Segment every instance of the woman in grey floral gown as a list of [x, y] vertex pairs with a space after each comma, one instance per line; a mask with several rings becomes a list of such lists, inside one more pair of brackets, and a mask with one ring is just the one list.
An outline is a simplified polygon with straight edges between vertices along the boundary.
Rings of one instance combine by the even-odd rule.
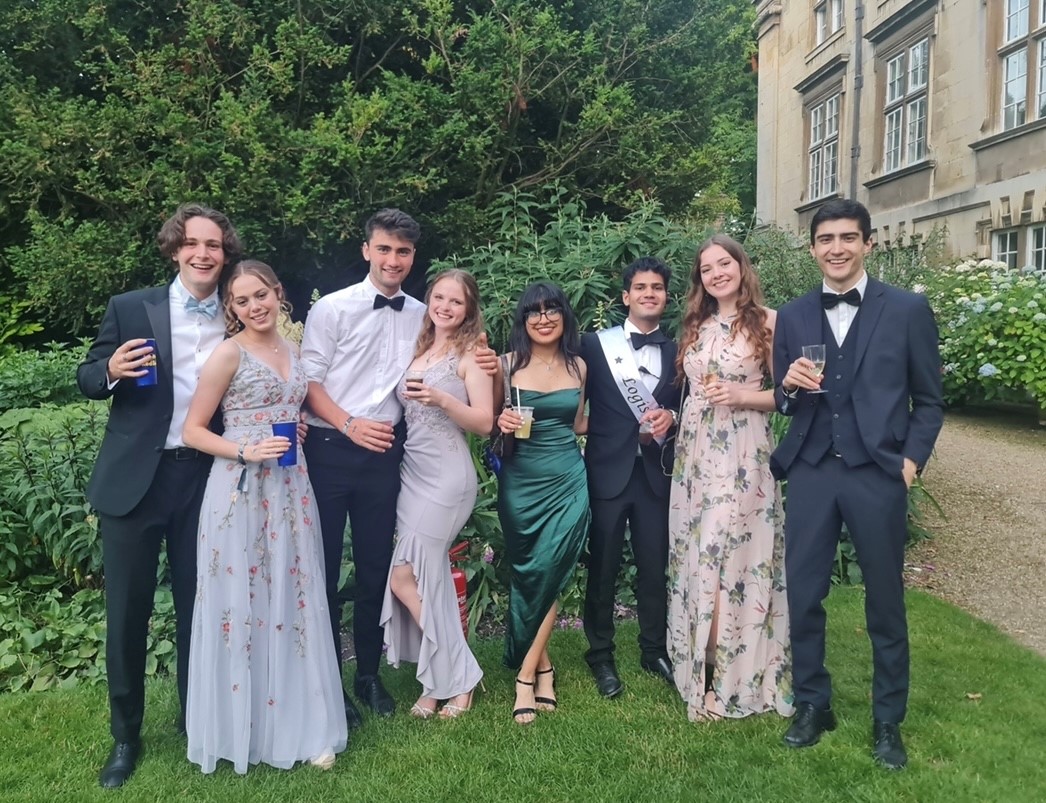
[[[293, 346], [277, 334], [276, 323], [284, 303], [282, 288], [270, 267], [249, 259], [235, 266], [222, 293], [229, 334], [201, 370], [198, 388], [190, 405], [183, 434], [186, 445], [215, 456], [201, 510], [198, 543], [197, 595], [194, 608], [189, 666], [187, 719], [188, 759], [210, 774], [220, 758], [232, 762], [236, 773], [245, 773], [250, 764], [265, 763], [284, 770], [303, 760], [327, 770], [348, 742], [338, 665], [327, 610], [320, 532], [306, 466], [296, 442], [273, 435], [273, 423], [296, 423], [308, 384]], [[223, 436], [211, 432], [207, 426], [220, 403], [224, 426]], [[297, 450], [297, 466], [279, 466], [276, 460], [289, 449]]]

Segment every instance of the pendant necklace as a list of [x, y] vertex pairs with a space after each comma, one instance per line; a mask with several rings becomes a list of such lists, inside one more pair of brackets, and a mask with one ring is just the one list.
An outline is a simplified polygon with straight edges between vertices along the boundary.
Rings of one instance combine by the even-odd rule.
[[531, 355], [538, 360], [546, 366], [546, 371], [551, 372], [553, 367], [556, 363], [556, 359], [554, 356], [550, 362], [545, 360], [535, 353]]
[[449, 347], [445, 345], [441, 350], [437, 351], [430, 351], [425, 357], [425, 363], [427, 366], [431, 364], [434, 359], [441, 357], [447, 354]]

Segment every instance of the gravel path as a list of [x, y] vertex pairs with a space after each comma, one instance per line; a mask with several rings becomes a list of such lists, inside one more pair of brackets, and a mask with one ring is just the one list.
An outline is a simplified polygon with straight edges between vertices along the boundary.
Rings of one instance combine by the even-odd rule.
[[1046, 427], [1037, 426], [1033, 415], [1017, 416], [991, 412], [973, 411], [948, 414], [933, 457], [924, 472], [925, 485], [943, 509], [944, 517], [929, 511], [926, 521], [935, 538], [913, 549], [909, 556], [908, 584], [926, 589], [993, 624], [1019, 642], [1046, 655]]

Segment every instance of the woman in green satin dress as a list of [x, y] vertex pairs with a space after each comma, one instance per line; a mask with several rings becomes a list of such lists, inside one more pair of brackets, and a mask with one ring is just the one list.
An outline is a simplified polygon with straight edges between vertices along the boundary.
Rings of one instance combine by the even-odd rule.
[[[534, 408], [530, 438], [517, 437], [524, 420], [514, 409], [502, 409], [497, 421], [502, 432], [517, 432], [515, 453], [505, 462], [499, 482], [498, 510], [511, 566], [511, 589], [504, 664], [518, 670], [513, 717], [520, 725], [533, 721], [537, 712], [556, 709], [555, 672], [547, 649], [557, 610], [557, 600], [572, 575], [587, 537], [590, 517], [585, 467], [574, 435], [584, 433], [584, 386], [587, 368], [579, 355], [580, 342], [575, 315], [560, 287], [540, 281], [527, 287], [517, 306], [510, 338], [510, 375], [514, 404]], [[503, 401], [502, 377], [498, 374], [495, 397]]]

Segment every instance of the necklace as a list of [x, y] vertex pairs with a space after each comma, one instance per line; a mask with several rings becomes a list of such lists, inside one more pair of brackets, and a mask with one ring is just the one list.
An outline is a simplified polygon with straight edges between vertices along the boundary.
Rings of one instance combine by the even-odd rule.
[[433, 361], [446, 355], [449, 349], [449, 345], [448, 345], [437, 351], [431, 351], [425, 355], [425, 364], [430, 365]]
[[278, 341], [274, 346], [244, 338], [245, 342], [251, 345], [265, 350], [269, 350], [278, 355], [280, 352], [280, 342]]
[[535, 353], [531, 353], [533, 357], [538, 360], [546, 366], [546, 371], [551, 372], [553, 367], [556, 363], [556, 357], [554, 356], [551, 361], [547, 361]]

